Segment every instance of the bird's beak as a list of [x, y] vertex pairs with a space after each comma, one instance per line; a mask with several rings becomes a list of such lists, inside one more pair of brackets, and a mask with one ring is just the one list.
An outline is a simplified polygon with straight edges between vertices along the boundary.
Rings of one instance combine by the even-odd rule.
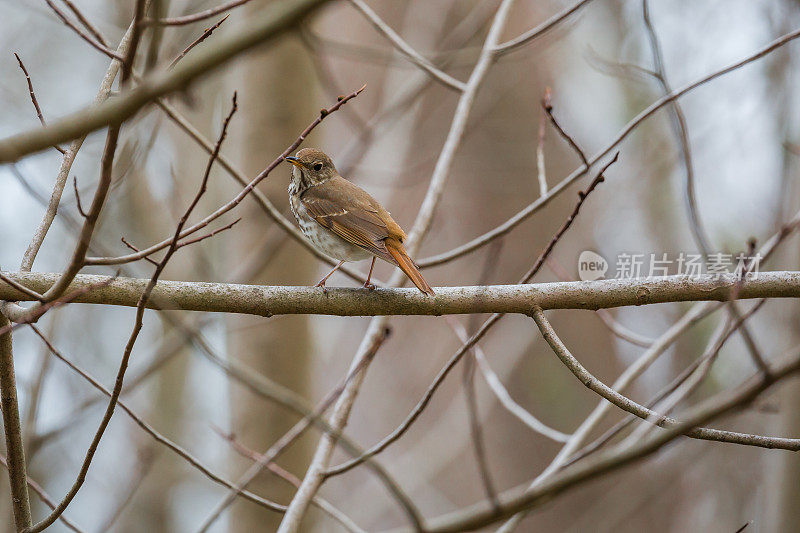
[[299, 160], [295, 157], [291, 156], [288, 156], [283, 159], [287, 161], [295, 166], [299, 167], [303, 167]]

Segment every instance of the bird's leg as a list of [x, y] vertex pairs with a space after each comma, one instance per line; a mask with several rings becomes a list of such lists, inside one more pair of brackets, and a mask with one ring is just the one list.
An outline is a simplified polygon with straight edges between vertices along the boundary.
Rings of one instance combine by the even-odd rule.
[[367, 279], [363, 286], [363, 287], [369, 289], [369, 290], [373, 290], [375, 289], [375, 285], [370, 283], [370, 281], [374, 266], [376, 259], [374, 255], [372, 259], [372, 260]]
[[341, 260], [335, 267], [316, 284], [315, 287], [319, 287], [323, 289], [323, 292], [327, 293], [327, 289], [325, 286], [327, 279], [337, 270], [342, 266], [345, 261]]

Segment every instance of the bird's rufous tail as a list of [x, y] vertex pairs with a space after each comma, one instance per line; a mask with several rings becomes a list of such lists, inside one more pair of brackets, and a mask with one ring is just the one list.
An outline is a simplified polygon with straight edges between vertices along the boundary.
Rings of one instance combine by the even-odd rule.
[[385, 240], [386, 249], [398, 266], [409, 278], [420, 291], [428, 295], [433, 296], [435, 292], [433, 290], [423, 277], [413, 261], [408, 255], [402, 243], [390, 238]]

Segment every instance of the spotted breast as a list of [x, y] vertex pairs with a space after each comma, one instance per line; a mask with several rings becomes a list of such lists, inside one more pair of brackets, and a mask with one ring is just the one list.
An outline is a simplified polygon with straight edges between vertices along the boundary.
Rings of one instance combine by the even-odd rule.
[[317, 222], [307, 211], [301, 200], [301, 194], [293, 194], [290, 186], [290, 208], [303, 234], [321, 251], [330, 257], [337, 260], [352, 261], [362, 260], [371, 257], [370, 253], [363, 249], [346, 241]]

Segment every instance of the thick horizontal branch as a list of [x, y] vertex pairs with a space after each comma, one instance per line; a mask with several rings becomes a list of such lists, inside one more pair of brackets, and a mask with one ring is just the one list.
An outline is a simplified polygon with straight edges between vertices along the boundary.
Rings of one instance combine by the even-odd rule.
[[[431, 315], [485, 313], [530, 313], [535, 305], [544, 309], [596, 309], [684, 301], [726, 301], [738, 278], [730, 274], [719, 277], [705, 276], [691, 278], [680, 276], [571, 282], [558, 282], [518, 285], [438, 287], [434, 297], [427, 296], [414, 289], [329, 288], [325, 294], [320, 288], [305, 286], [261, 286], [202, 282], [158, 281], [147, 307], [212, 312], [239, 313], [264, 316], [283, 314], [315, 314], [349, 316], [400, 315]], [[109, 282], [109, 276], [78, 275], [66, 293], [88, 290], [74, 298], [73, 302], [135, 307], [149, 279], [117, 278]], [[738, 290], [737, 299], [800, 297], [800, 272], [792, 271], [760, 272], [756, 278], [745, 281]], [[44, 293], [60, 275], [55, 273], [2, 272], [5, 276], [38, 293]], [[29, 301], [32, 297], [0, 281], [0, 300]]]

